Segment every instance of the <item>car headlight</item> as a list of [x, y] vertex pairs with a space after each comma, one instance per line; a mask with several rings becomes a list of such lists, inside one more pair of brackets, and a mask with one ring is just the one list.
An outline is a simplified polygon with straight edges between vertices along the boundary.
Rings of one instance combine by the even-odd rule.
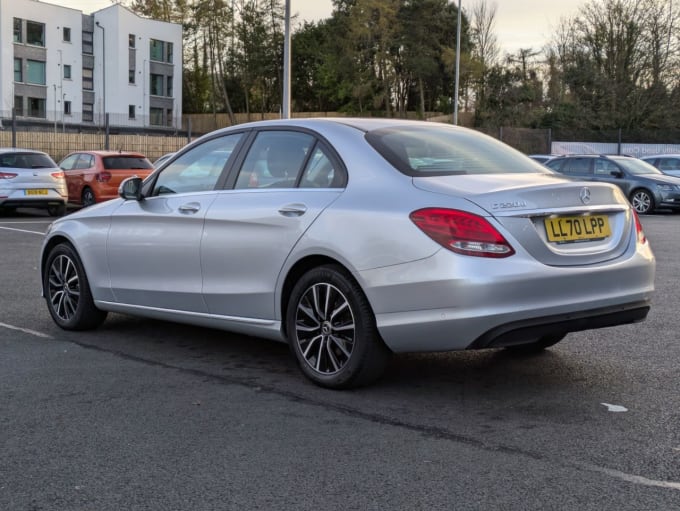
[[673, 185], [667, 184], [657, 184], [657, 189], [661, 191], [669, 192], [674, 191], [677, 187]]

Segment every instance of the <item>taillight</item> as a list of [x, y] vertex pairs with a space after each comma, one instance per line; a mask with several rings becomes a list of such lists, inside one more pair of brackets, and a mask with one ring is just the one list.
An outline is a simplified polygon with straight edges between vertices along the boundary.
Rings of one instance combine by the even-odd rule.
[[440, 208], [425, 208], [411, 213], [410, 218], [425, 234], [444, 247], [459, 254], [482, 257], [501, 258], [513, 255], [515, 251], [500, 233], [483, 217], [463, 211]]
[[634, 209], [630, 209], [633, 213], [636, 231], [637, 239], [638, 244], [645, 244], [647, 240], [637, 213]]
[[107, 171], [104, 171], [97, 174], [96, 175], [96, 180], [103, 183], [108, 182], [111, 178], [111, 173]]
[[19, 174], [14, 173], [2, 172], [0, 172], [0, 179], [11, 179], [17, 176]]
[[65, 174], [62, 170], [61, 172], [57, 172], [51, 173], [51, 176], [56, 179], [61, 179], [65, 178]]

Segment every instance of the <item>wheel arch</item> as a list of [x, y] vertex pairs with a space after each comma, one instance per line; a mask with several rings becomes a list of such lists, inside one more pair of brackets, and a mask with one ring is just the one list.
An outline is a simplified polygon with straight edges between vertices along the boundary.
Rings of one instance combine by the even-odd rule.
[[70, 247], [78, 256], [82, 262], [82, 258], [75, 247], [72, 241], [67, 237], [63, 235], [55, 235], [46, 242], [42, 250], [40, 265], [41, 287], [42, 295], [45, 296], [44, 282], [47, 260], [52, 249], [56, 246], [63, 243], [67, 243]]
[[284, 280], [281, 290], [279, 305], [279, 314], [282, 319], [281, 324], [282, 333], [287, 339], [287, 330], [285, 318], [289, 299], [296, 282], [308, 271], [312, 269], [320, 266], [332, 264], [341, 268], [346, 272], [348, 278], [352, 279], [363, 292], [363, 288], [346, 265], [330, 256], [322, 255], [308, 255], [295, 263], [289, 270]]

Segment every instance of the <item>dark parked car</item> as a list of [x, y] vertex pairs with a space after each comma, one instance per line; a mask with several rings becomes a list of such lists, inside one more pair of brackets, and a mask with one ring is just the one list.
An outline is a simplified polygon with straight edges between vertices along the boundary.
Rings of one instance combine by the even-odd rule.
[[620, 187], [637, 212], [641, 214], [649, 213], [658, 208], [680, 209], [680, 178], [666, 175], [648, 163], [636, 158], [628, 156], [606, 155], [567, 155], [552, 159], [546, 163], [549, 168], [576, 179], [611, 183]]

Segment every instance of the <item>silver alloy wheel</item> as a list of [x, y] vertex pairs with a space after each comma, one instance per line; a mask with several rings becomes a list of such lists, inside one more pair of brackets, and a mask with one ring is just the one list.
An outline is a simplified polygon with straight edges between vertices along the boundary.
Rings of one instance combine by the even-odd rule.
[[296, 340], [300, 352], [308, 365], [315, 371], [324, 375], [330, 375], [338, 373], [348, 362], [354, 349], [355, 331], [354, 317], [348, 300], [339, 289], [329, 283], [317, 283], [307, 289], [300, 299], [297, 305], [295, 322], [296, 334]]
[[48, 296], [54, 312], [62, 321], [69, 321], [75, 314], [77, 310], [80, 297], [80, 281], [74, 261], [65, 255], [59, 255], [52, 262], [49, 269], [48, 280]]
[[650, 195], [646, 192], [642, 190], [637, 190], [633, 195], [632, 200], [632, 204], [637, 213], [647, 213], [651, 208], [652, 203], [652, 199]]

